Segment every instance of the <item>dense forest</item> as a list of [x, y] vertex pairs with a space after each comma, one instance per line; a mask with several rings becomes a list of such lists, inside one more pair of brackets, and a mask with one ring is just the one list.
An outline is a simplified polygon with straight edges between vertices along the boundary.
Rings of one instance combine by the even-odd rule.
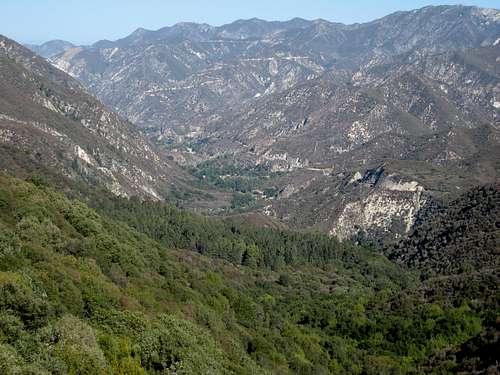
[[317, 233], [298, 233], [253, 227], [226, 220], [205, 218], [167, 204], [119, 198], [104, 194], [87, 194], [85, 199], [68, 198], [82, 196], [74, 192], [58, 193], [38, 179], [24, 181], [0, 175], [0, 374], [266, 374], [314, 374], [347, 373], [357, 374], [454, 373], [460, 364], [454, 355], [435, 360], [439, 353], [473, 339], [495, 323], [499, 310], [498, 288], [494, 285], [488, 299], [477, 293], [473, 302], [467, 293], [458, 292], [453, 300], [438, 292], [439, 283], [421, 283], [418, 273], [391, 262], [374, 249], [341, 243]]

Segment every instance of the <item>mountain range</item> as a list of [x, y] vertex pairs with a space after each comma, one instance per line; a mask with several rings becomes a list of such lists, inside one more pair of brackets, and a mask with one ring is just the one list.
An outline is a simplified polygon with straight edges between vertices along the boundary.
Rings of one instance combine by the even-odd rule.
[[[399, 12], [369, 23], [346, 25], [320, 20], [295, 19], [285, 22], [269, 22], [257, 19], [243, 20], [217, 27], [202, 24], [182, 23], [155, 31], [140, 29], [125, 38], [115, 41], [100, 41], [90, 46], [70, 48], [50, 58], [51, 63], [78, 79], [88, 90], [139, 128], [172, 160], [191, 167], [217, 165], [220, 178], [246, 178], [238, 170], [265, 169], [261, 179], [243, 192], [252, 191], [257, 203], [251, 209], [281, 221], [294, 228], [313, 228], [347, 239], [363, 231], [376, 238], [391, 238], [408, 232], [419, 212], [429, 203], [478, 185], [498, 181], [500, 90], [498, 63], [500, 48], [500, 14], [498, 10], [461, 6], [432, 6], [409, 12]], [[227, 177], [221, 170], [229, 168], [238, 171]], [[278, 192], [271, 197], [261, 194], [271, 190]], [[197, 170], [200, 177], [207, 171]]]
[[259, 19], [241, 20], [228, 25], [217, 27], [201, 24], [182, 23], [155, 31], [140, 29], [125, 38], [115, 41], [100, 41], [89, 47], [77, 47], [53, 58], [54, 64], [79, 79], [93, 92], [106, 103], [139, 126], [151, 127], [178, 135], [187, 135], [198, 132], [197, 124], [192, 125], [192, 117], [198, 115], [209, 119], [212, 111], [220, 112], [221, 108], [232, 108], [256, 96], [269, 95], [291, 87], [304, 80], [320, 76], [328, 71], [353, 70], [365, 65], [384, 62], [392, 57], [413, 51], [430, 53], [492, 45], [498, 40], [498, 11], [469, 7], [426, 7], [414, 12], [400, 12], [367, 24], [343, 25], [322, 20], [310, 21], [296, 19], [286, 22], [267, 22]]
[[25, 46], [0, 35], [0, 374], [462, 374], [498, 374], [500, 256], [500, 10], [460, 6], [438, 6], [397, 13], [369, 23], [349, 25], [297, 18], [282, 23], [251, 19], [217, 27], [186, 22], [154, 31], [139, 29], [123, 39], [79, 47], [61, 40]]

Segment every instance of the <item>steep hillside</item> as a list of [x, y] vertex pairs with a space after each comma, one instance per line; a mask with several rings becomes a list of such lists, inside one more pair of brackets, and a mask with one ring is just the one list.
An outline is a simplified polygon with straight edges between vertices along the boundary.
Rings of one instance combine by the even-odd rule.
[[[212, 160], [198, 165], [199, 174], [212, 173], [207, 164], [233, 163], [280, 173], [282, 177], [262, 182], [261, 190], [273, 188], [279, 193], [263, 202], [263, 211], [298, 227], [312, 226], [347, 239], [361, 230], [375, 237], [393, 237], [410, 230], [418, 212], [425, 204], [449, 194], [453, 195], [477, 185], [497, 182], [499, 174], [500, 145], [499, 108], [500, 77], [495, 64], [500, 55], [500, 45], [458, 52], [433, 55], [401, 55], [391, 63], [361, 68], [349, 81], [335, 82], [329, 76], [309, 81], [278, 94], [260, 99], [207, 124], [205, 138], [173, 147], [169, 151], [177, 161], [193, 164], [205, 159]], [[226, 173], [230, 168], [219, 168]]]
[[426, 368], [427, 372], [447, 371], [456, 374], [496, 374], [500, 372], [500, 365], [498, 364], [497, 355], [500, 344], [500, 323], [498, 320], [496, 324], [490, 327], [465, 343], [459, 346], [446, 350], [439, 354], [431, 357]]
[[498, 374], [500, 303], [500, 10], [461, 6], [440, 6], [396, 13], [369, 23], [350, 25], [298, 18], [284, 22], [242, 20], [218, 27], [203, 24], [183, 23], [153, 31], [139, 29], [125, 38], [77, 47], [60, 40], [26, 48], [0, 35], [0, 375], [93, 374], [180, 375], [475, 374]]
[[80, 83], [13, 41], [0, 36], [0, 135], [2, 158], [1, 165], [2, 169], [21, 175], [42, 165], [72, 178], [82, 178], [91, 183], [103, 184], [116, 194], [125, 195], [136, 195], [156, 199], [160, 199], [167, 194], [173, 182], [181, 183], [182, 179], [189, 179], [181, 170], [161, 159], [142, 134], [129, 123], [103, 105], [87, 93]]
[[419, 218], [414, 229], [408, 238], [398, 244], [390, 253], [391, 258], [412, 267], [421, 270], [423, 277], [438, 275], [455, 275], [485, 269], [500, 269], [500, 185], [494, 185], [474, 189], [464, 194], [442, 207], [434, 207], [428, 210], [423, 217]]
[[[315, 164], [334, 164], [341, 169], [352, 168], [361, 157], [374, 160], [391, 157], [395, 159], [423, 159], [441, 162], [468, 158], [474, 150], [464, 145], [471, 142], [447, 131], [462, 132], [466, 129], [475, 129], [485, 125], [492, 125], [491, 141], [498, 141], [500, 106], [498, 101], [500, 90], [500, 74], [495, 67], [500, 54], [500, 45], [492, 47], [435, 55], [405, 56], [390, 64], [363, 67], [348, 80], [340, 84], [327, 76], [298, 85], [282, 93], [259, 100], [209, 123], [201, 150], [212, 156], [225, 151], [254, 154], [257, 163], [269, 163], [275, 169], [287, 170]], [[439, 149], [440, 153], [429, 159], [428, 150], [416, 150], [411, 148], [419, 136], [435, 136], [436, 132], [441, 139], [446, 133], [450, 149]]]

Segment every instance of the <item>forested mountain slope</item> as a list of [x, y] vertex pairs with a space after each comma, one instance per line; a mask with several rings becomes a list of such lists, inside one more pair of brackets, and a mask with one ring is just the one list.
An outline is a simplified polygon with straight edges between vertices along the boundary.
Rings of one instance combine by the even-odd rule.
[[[140, 29], [124, 39], [77, 47], [59, 40], [31, 48], [51, 60], [45, 60], [15, 42], [0, 36], [0, 374], [201, 374], [320, 374], [441, 374], [498, 372], [500, 301], [500, 186], [500, 11], [462, 6], [441, 6], [396, 13], [369, 23], [351, 25], [295, 19], [283, 23], [244, 19], [221, 27], [184, 23], [154, 31]], [[207, 210], [213, 216], [202, 216], [181, 206]], [[121, 114], [114, 113], [89, 92]]]
[[434, 207], [428, 210], [425, 215], [418, 220], [412, 233], [391, 251], [390, 257], [411, 267], [420, 269], [425, 277], [436, 275], [453, 275], [484, 270], [500, 270], [500, 185], [490, 185], [474, 189], [460, 196], [456, 199], [441, 207]]
[[432, 369], [441, 368], [453, 373], [460, 374], [494, 374], [500, 372], [500, 366], [497, 360], [500, 343], [500, 321], [497, 320], [495, 324], [461, 345], [446, 350], [436, 355], [431, 357], [428, 363], [427, 371], [432, 371]]
[[239, 224], [202, 218], [167, 205], [156, 205], [99, 194], [99, 202], [88, 196], [99, 211], [94, 211], [81, 202], [69, 200], [38, 181], [26, 182], [2, 175], [0, 181], [0, 366], [3, 373], [123, 373], [232, 374], [279, 373], [283, 374], [374, 373], [412, 373], [424, 371], [427, 357], [449, 346], [461, 344], [495, 321], [499, 301], [477, 293], [474, 305], [459, 297], [452, 303], [436, 297], [432, 302], [421, 295], [418, 281], [405, 271], [372, 250], [339, 243], [319, 234], [301, 234], [258, 229]]

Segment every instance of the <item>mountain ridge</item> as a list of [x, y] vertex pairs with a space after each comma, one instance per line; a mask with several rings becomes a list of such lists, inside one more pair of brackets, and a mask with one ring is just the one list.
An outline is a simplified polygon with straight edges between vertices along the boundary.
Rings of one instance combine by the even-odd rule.
[[159, 191], [168, 188], [168, 180], [176, 175], [182, 177], [183, 173], [178, 171], [160, 158], [138, 130], [90, 96], [80, 83], [13, 41], [0, 36], [1, 73], [3, 78], [0, 125], [2, 129], [2, 143], [18, 148], [22, 152], [37, 154], [47, 167], [61, 169], [66, 176], [78, 176], [91, 180], [96, 179], [118, 194], [131, 195], [139, 195], [156, 199], [161, 199]]
[[73, 43], [62, 40], [51, 40], [39, 45], [31, 44], [25, 44], [24, 46], [28, 48], [37, 54], [45, 58], [50, 58], [55, 56], [70, 49], [76, 47]]
[[[193, 114], [203, 114], [219, 108], [225, 103], [234, 106], [258, 96], [280, 92], [310, 77], [317, 77], [329, 70], [366, 64], [374, 59], [378, 63], [390, 57], [418, 48], [433, 51], [478, 47], [483, 44], [493, 45], [498, 34], [500, 18], [498, 11], [471, 7], [446, 6], [442, 7], [429, 7], [414, 11], [397, 13], [375, 21], [351, 27], [332, 23], [307, 21], [307, 26], [287, 29], [288, 22], [265, 22], [264, 32], [257, 28], [260, 38], [254, 41], [237, 34], [240, 28], [252, 28], [253, 22], [241, 21], [218, 27], [190, 24], [181, 24], [152, 31], [141, 32], [137, 39], [133, 34], [103, 47], [99, 45], [56, 56], [53, 63], [83, 81], [87, 87], [105, 102], [138, 125], [160, 129], [163, 123], [169, 123], [169, 129], [174, 132], [165, 136], [181, 137], [192, 132], [188, 124]], [[218, 40], [220, 32], [237, 35], [227, 40]], [[451, 31], [455, 34], [462, 33], [460, 38], [443, 41]], [[118, 91], [130, 91], [126, 98], [118, 98]], [[390, 35], [389, 29], [405, 31], [397, 36]], [[457, 21], [462, 17], [467, 20], [467, 24]], [[212, 43], [221, 43], [225, 51]], [[425, 46], [418, 44], [418, 40], [425, 40]], [[383, 45], [396, 46], [393, 51]], [[236, 24], [236, 34], [231, 29]]]

